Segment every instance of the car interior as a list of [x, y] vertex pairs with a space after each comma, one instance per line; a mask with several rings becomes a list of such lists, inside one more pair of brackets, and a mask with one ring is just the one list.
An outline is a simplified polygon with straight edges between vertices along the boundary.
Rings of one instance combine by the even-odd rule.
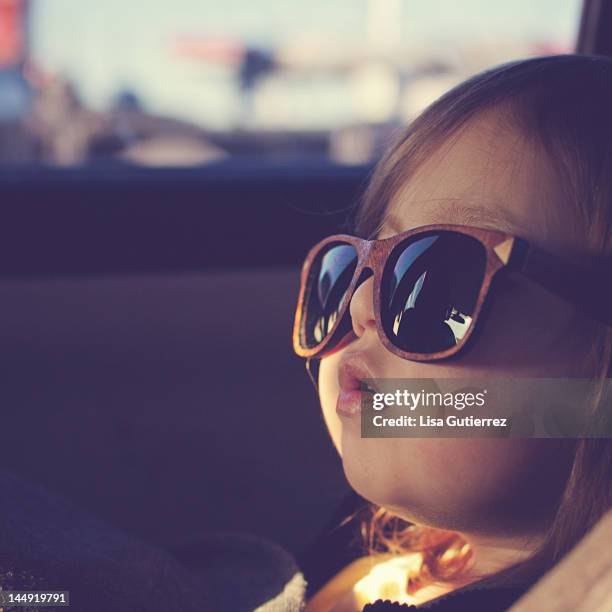
[[[127, 90], [116, 101], [115, 116], [98, 111], [82, 158], [63, 158], [55, 140], [68, 133], [69, 120], [53, 125], [52, 110], [36, 110], [38, 92], [27, 102], [17, 102], [19, 119], [9, 117], [10, 78], [17, 75], [39, 92], [50, 77], [32, 66], [48, 52], [30, 42], [42, 34], [40, 0], [9, 2], [0, 0], [0, 20], [25, 28], [17, 60], [0, 50], [0, 141], [0, 249], [2, 470], [46, 490], [145, 546], [197, 567], [199, 539], [220, 534], [249, 534], [275, 542], [297, 560], [312, 593], [359, 552], [346, 546], [356, 538], [355, 522], [342, 522], [365, 506], [365, 501], [351, 491], [328, 434], [302, 360], [292, 353], [291, 334], [301, 263], [309, 248], [326, 235], [350, 230], [352, 218], [382, 147], [398, 130], [398, 117], [344, 123], [344, 129], [300, 127], [191, 127], [190, 119], [152, 111]], [[612, 4], [601, 0], [569, 1], [575, 36], [561, 51], [612, 55]], [[239, 68], [242, 114], [260, 107], [260, 88], [273, 89], [276, 72], [291, 73], [290, 53], [255, 48], [244, 51]], [[194, 65], [204, 57], [234, 58], [236, 48], [188, 34], [175, 43]], [[20, 507], [20, 483], [9, 479], [4, 486], [3, 505], [16, 504], [11, 531], [29, 511]], [[341, 64], [310, 69], [306, 78], [314, 89], [346, 70]], [[437, 58], [431, 58], [428, 76], [445, 74]], [[358, 156], [349, 162], [330, 154], [334, 147]], [[195, 163], [183, 158], [198, 144]], [[180, 140], [178, 162], [173, 157], [174, 138]], [[520, 610], [550, 609], [537, 602]], [[72, 19], [64, 2], [59, 19]], [[88, 523], [83, 532], [104, 533]], [[140, 2], [140, 20], [146, 20], [146, 7]], [[356, 155], [367, 140], [368, 155]], [[118, 84], [130, 73], [118, 71]], [[72, 524], [58, 516], [56, 526]], [[405, 71], [402, 82], [417, 74]], [[137, 54], [135, 37], [129, 52]]]

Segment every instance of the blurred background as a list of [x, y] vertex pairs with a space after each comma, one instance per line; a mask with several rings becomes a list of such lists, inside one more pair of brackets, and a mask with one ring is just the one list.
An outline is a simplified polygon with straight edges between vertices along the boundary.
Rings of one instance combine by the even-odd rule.
[[283, 0], [172, 0], [0, 0], [0, 402], [3, 433], [0, 466], [67, 496], [80, 507], [145, 540], [170, 549], [212, 531], [246, 531], [276, 540], [297, 556], [309, 549], [349, 490], [301, 361], [291, 353], [291, 328], [301, 262], [309, 246], [327, 234], [346, 228], [374, 163], [392, 136], [440, 93], [472, 74], [497, 63], [533, 55], [570, 52], [575, 49], [583, 7], [579, 0], [462, 0]]
[[182, 0], [172, 2], [39, 0], [0, 0], [0, 116], [2, 135], [1, 163], [43, 163], [63, 166], [112, 161], [156, 166], [201, 164], [241, 154], [268, 158], [319, 156], [347, 165], [374, 160], [396, 126], [403, 125], [450, 86], [485, 67], [520, 57], [572, 51], [582, 4], [577, 0], [519, 0], [509, 3], [469, 0], [458, 3], [451, 0], [344, 0], [303, 2]]

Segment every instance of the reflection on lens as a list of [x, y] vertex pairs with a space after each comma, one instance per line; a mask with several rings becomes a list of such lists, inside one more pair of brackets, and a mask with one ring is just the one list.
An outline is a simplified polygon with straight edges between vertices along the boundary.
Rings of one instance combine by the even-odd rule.
[[357, 253], [353, 245], [337, 243], [331, 245], [324, 251], [319, 254], [312, 267], [308, 289], [305, 331], [306, 342], [308, 347], [316, 346], [328, 335], [336, 322], [344, 297], [352, 279], [357, 263]]
[[484, 246], [474, 238], [453, 232], [437, 232], [409, 240], [395, 248], [387, 265], [382, 284], [381, 311], [383, 326], [388, 337], [397, 347], [407, 352], [436, 353], [450, 348], [461, 342], [469, 329], [484, 276], [486, 254]]

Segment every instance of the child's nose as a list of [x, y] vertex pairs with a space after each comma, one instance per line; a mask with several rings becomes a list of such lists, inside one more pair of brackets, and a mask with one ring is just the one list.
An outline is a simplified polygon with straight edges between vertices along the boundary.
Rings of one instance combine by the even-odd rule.
[[365, 332], [369, 328], [375, 329], [375, 321], [373, 301], [373, 290], [374, 284], [372, 275], [358, 286], [352, 297], [349, 309], [352, 321], [353, 330], [357, 337], [361, 337]]

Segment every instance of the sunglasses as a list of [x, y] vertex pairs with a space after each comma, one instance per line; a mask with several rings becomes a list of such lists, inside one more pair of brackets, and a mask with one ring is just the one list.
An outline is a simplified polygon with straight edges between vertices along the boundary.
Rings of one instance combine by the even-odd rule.
[[453, 357], [465, 350], [487, 312], [498, 278], [510, 272], [516, 272], [577, 306], [591, 317], [611, 326], [612, 322], [611, 283], [592, 271], [587, 271], [531, 245], [526, 240], [498, 231], [458, 225], [438, 224], [421, 227], [382, 240], [367, 240], [348, 235], [335, 235], [324, 239], [310, 250], [303, 265], [293, 332], [294, 351], [300, 356], [309, 359], [322, 357], [340, 348], [354, 339], [349, 307], [354, 292], [364, 281], [373, 276], [374, 319], [380, 342], [392, 353], [404, 359], [416, 361], [434, 361]]

